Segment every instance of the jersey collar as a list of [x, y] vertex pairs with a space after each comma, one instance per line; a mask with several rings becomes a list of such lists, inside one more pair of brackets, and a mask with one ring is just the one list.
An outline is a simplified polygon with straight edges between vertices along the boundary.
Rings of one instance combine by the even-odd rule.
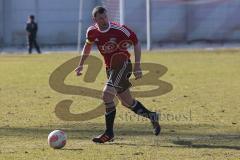
[[101, 31], [99, 27], [96, 23], [97, 29], [100, 31], [98, 32], [105, 33], [109, 31], [111, 27], [111, 24], [109, 20], [109, 25], [107, 29], [102, 31], [102, 29]]

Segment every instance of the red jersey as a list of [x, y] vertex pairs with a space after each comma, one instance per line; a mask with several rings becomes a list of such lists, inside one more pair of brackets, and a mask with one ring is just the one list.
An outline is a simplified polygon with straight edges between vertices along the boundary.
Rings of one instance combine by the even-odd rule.
[[[102, 31], [99, 29], [97, 24], [95, 24], [89, 27], [86, 34], [87, 43], [96, 43], [98, 49], [103, 56], [105, 61], [106, 67], [111, 67], [114, 62], [111, 60], [119, 55], [123, 55], [128, 59], [130, 58], [130, 54], [128, 50], [129, 47], [138, 43], [138, 40], [136, 34], [124, 25], [121, 25], [117, 23], [113, 22], [109, 22], [109, 26], [107, 30]], [[118, 60], [119, 62], [119, 57]]]

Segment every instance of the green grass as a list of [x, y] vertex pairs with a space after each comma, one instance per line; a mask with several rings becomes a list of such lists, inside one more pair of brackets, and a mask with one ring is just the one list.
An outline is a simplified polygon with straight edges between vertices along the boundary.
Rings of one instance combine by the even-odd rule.
[[[141, 61], [156, 63], [166, 66], [168, 70], [160, 79], [172, 84], [174, 89], [166, 94], [159, 96], [137, 98], [150, 109], [161, 111], [162, 136], [157, 137], [153, 135], [150, 123], [146, 120], [136, 116], [119, 104], [117, 108], [117, 113], [115, 125], [115, 131], [116, 137], [115, 142], [101, 145], [92, 143], [91, 138], [104, 130], [104, 116], [87, 121], [62, 121], [55, 115], [55, 105], [63, 99], [73, 99], [73, 105], [70, 109], [72, 113], [81, 113], [92, 109], [99, 104], [102, 100], [89, 97], [62, 94], [51, 89], [49, 85], [49, 77], [56, 68], [68, 60], [78, 55], [73, 53], [64, 54], [22, 55], [0, 55], [0, 62], [0, 156], [0, 160], [49, 159], [54, 160], [69, 159], [73, 160], [86, 159], [111, 159], [115, 160], [126, 159], [171, 159], [175, 160], [186, 159], [239, 159], [240, 153], [240, 50], [218, 50], [214, 51], [193, 50], [187, 51], [158, 52], [144, 53]], [[68, 137], [67, 145], [62, 150], [52, 150], [47, 143], [47, 136], [53, 129], [62, 129], [67, 133]], [[105, 80], [104, 68], [94, 83], [87, 83], [83, 81], [83, 77], [76, 77], [73, 72], [68, 76], [65, 83], [77, 86], [83, 86], [101, 91]], [[150, 89], [146, 86], [139, 86], [132, 89], [142, 91]]]

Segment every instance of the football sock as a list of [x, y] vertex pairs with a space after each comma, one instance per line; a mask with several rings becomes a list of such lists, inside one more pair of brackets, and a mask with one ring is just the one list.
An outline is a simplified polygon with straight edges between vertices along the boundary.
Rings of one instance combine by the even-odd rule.
[[114, 132], [113, 134], [113, 129], [114, 121], [116, 113], [116, 109], [115, 106], [111, 108], [106, 108], [105, 118], [106, 130], [105, 132], [109, 135], [113, 136]]
[[148, 109], [144, 107], [145, 106], [138, 101], [136, 99], [133, 103], [132, 107], [131, 105], [131, 110], [135, 113], [139, 115], [147, 118], [151, 120], [152, 121], [157, 121], [156, 116], [156, 112], [152, 112], [148, 110]]

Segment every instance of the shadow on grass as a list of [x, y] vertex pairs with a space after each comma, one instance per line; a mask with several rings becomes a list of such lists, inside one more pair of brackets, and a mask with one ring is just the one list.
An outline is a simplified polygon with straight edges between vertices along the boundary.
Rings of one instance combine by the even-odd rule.
[[[231, 149], [240, 150], [240, 146], [235, 146], [219, 145], [203, 144], [193, 144], [193, 142], [191, 141], [186, 141], [181, 140], [177, 141], [173, 141], [172, 143], [180, 146], [173, 146], [176, 147], [180, 147], [195, 148], [203, 148], [207, 149], [205, 148], [212, 149]], [[239, 138], [238, 139], [239, 141]], [[211, 144], [211, 141], [210, 142]]]
[[64, 149], [60, 149], [63, 150], [76, 151], [83, 151], [85, 149], [79, 148], [62, 148]]
[[[142, 124], [127, 123], [123, 124], [116, 124], [115, 135], [116, 135], [116, 139], [114, 143], [107, 143], [107, 145], [131, 146], [138, 146], [145, 145], [155, 147], [169, 147], [184, 148], [188, 147], [191, 148], [228, 149], [240, 150], [240, 132], [224, 132], [220, 133], [219, 131], [215, 132], [214, 133], [214, 129], [220, 129], [225, 127], [223, 126], [216, 126], [204, 124], [200, 125], [186, 124], [175, 125], [171, 125], [167, 124], [162, 126], [163, 130], [161, 136], [157, 137], [153, 135], [151, 125]], [[55, 129], [59, 129], [64, 130], [67, 134], [69, 139], [87, 140], [91, 141], [92, 137], [93, 137], [103, 132], [104, 124], [98, 123], [89, 122], [87, 123], [82, 123], [67, 125], [56, 125], [26, 128], [15, 128], [6, 126], [4, 127], [0, 127], [0, 135], [4, 137], [30, 137], [40, 139], [45, 139], [51, 131]], [[127, 139], [132, 142], [128, 143], [123, 142]], [[81, 149], [65, 149], [68, 150], [83, 150]], [[229, 128], [233, 130], [233, 127]], [[121, 140], [124, 140], [122, 143]], [[165, 145], [170, 144], [172, 145]]]

